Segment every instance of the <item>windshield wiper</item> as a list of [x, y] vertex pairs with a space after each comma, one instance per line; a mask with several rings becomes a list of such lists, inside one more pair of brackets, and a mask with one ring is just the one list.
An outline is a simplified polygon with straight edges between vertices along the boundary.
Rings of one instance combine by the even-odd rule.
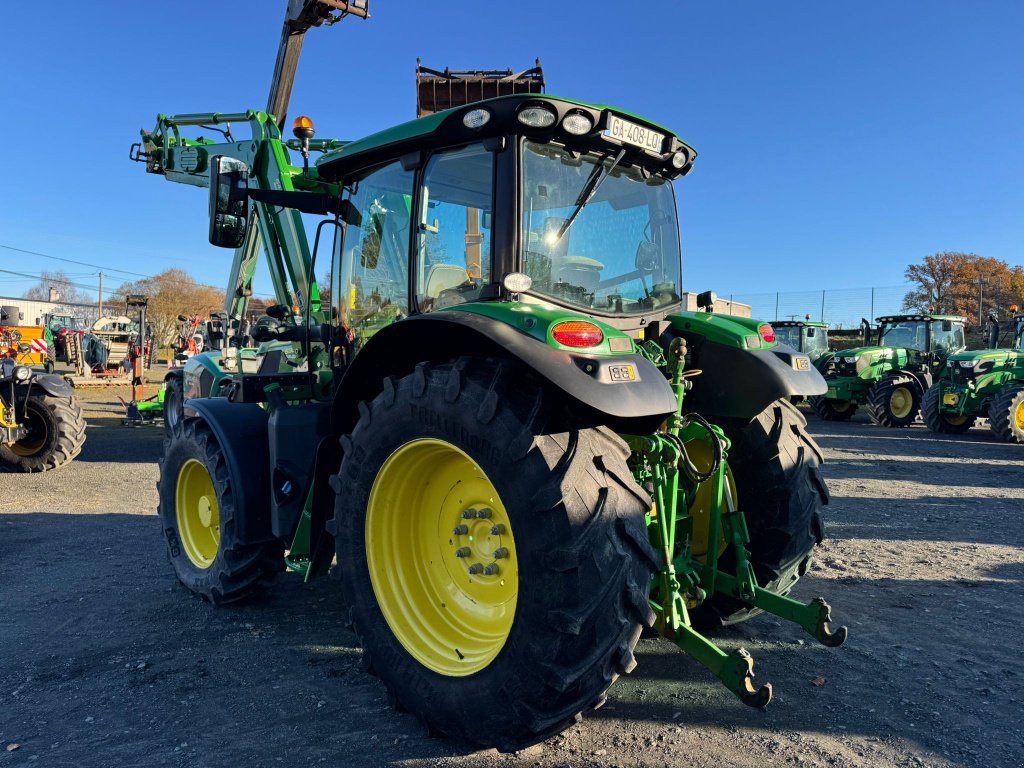
[[556, 233], [551, 245], [558, 243], [574, 222], [582, 210], [594, 196], [603, 182], [608, 177], [624, 156], [626, 149], [620, 149], [609, 166], [605, 167], [602, 163], [608, 156], [603, 157], [601, 163], [595, 167], [576, 200], [573, 212]]

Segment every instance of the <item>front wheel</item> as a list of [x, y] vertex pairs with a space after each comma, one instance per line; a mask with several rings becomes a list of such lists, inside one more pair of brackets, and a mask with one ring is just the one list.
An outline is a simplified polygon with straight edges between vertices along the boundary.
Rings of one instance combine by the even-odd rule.
[[[823, 458], [819, 447], [807, 431], [805, 417], [787, 400], [781, 398], [751, 420], [715, 418], [732, 443], [728, 456], [729, 468], [735, 483], [738, 508], [743, 512], [750, 537], [748, 554], [760, 587], [778, 594], [787, 595], [810, 567], [814, 549], [823, 539], [822, 512], [830, 497], [820, 469]], [[716, 593], [693, 612], [695, 623], [704, 627], [734, 624], [757, 615], [761, 610], [748, 608], [736, 599]], [[726, 570], [735, 567], [735, 557], [731, 547], [722, 553], [720, 564]]]
[[86, 438], [86, 424], [80, 407], [72, 398], [54, 396], [40, 393], [29, 395], [27, 399], [17, 401], [16, 416], [21, 426], [27, 428], [27, 434], [13, 444], [0, 444], [0, 461], [11, 465], [23, 472], [40, 472], [57, 468], [71, 461], [81, 452]]
[[172, 436], [166, 447], [157, 488], [159, 497], [159, 514], [170, 561], [178, 578], [188, 589], [215, 604], [223, 604], [241, 600], [270, 585], [284, 566], [281, 542], [243, 543], [239, 537], [240, 517], [245, 513], [235, 505], [239, 494], [232, 488], [238, 479], [233, 477], [217, 439], [210, 428], [199, 419], [188, 419]]
[[989, 421], [992, 432], [1002, 441], [1024, 443], [1024, 386], [1008, 386], [992, 399], [989, 408]]
[[165, 437], [169, 440], [181, 424], [184, 416], [183, 407], [184, 400], [183, 393], [183, 383], [180, 376], [172, 376], [166, 380], [163, 406]]
[[872, 421], [877, 425], [894, 428], [900, 428], [910, 426], [919, 414], [923, 393], [921, 386], [914, 378], [906, 374], [895, 373], [887, 375], [873, 386], [867, 397], [867, 410]]
[[975, 421], [975, 416], [943, 413], [941, 409], [941, 401], [942, 395], [940, 382], [935, 382], [924, 394], [921, 404], [921, 415], [924, 422], [931, 431], [938, 433], [961, 434], [967, 432], [973, 425]]
[[858, 405], [852, 401], [831, 399], [823, 396], [814, 396], [809, 399], [811, 408], [820, 419], [827, 421], [846, 421], [852, 418], [858, 409]]
[[525, 372], [509, 364], [461, 359], [444, 365], [421, 364], [405, 378], [385, 380], [383, 393], [360, 407], [360, 419], [349, 437], [344, 438], [334, 521], [340, 576], [368, 669], [381, 678], [396, 705], [417, 715], [435, 733], [507, 751], [531, 745], [574, 724], [580, 712], [600, 705], [614, 679], [635, 667], [633, 651], [643, 625], [653, 624], [647, 589], [656, 561], [647, 540], [645, 517], [651, 501], [632, 479], [626, 464], [628, 449], [612, 431], [575, 425]]

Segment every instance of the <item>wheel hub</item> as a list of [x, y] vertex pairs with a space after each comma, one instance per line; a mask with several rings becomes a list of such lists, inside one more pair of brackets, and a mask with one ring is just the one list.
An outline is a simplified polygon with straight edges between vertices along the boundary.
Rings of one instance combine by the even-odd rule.
[[210, 568], [216, 558], [219, 547], [219, 513], [213, 481], [205, 465], [196, 459], [187, 459], [179, 470], [175, 498], [178, 532], [183, 551], [194, 565], [202, 569]]
[[890, 410], [895, 417], [900, 418], [905, 418], [910, 414], [913, 402], [913, 398], [909, 390], [905, 387], [899, 387], [894, 389], [890, 397]]
[[518, 566], [509, 517], [495, 488], [481, 468], [460, 448], [439, 439], [418, 439], [399, 447], [382, 465], [373, 484], [367, 507], [365, 537], [370, 579], [379, 607], [393, 633], [410, 655], [433, 672], [454, 677], [470, 675], [488, 666], [505, 644], [514, 619], [518, 587]]
[[1018, 429], [1024, 431], [1024, 400], [1017, 405], [1015, 412], [1015, 422]]

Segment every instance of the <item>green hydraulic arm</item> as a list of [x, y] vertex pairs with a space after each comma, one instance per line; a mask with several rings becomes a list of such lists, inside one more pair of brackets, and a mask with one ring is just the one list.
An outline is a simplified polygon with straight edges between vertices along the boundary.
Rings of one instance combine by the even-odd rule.
[[[267, 111], [159, 115], [153, 131], [141, 130], [142, 142], [132, 146], [131, 159], [146, 163], [146, 171], [162, 175], [168, 180], [208, 188], [210, 159], [219, 155], [241, 161], [249, 168], [249, 188], [283, 191], [337, 191], [317, 181], [315, 170], [292, 166], [287, 150], [326, 151], [339, 148], [344, 143], [333, 140], [309, 140], [306, 148], [297, 140], [283, 141], [281, 133], [305, 33], [313, 26], [330, 25], [350, 15], [368, 19], [368, 0], [289, 0], [270, 88]], [[304, 318], [311, 312], [315, 323], [320, 307], [315, 277], [310, 271], [310, 250], [300, 212], [253, 201], [246, 239], [235, 251], [224, 303], [231, 329], [237, 330], [245, 314], [261, 249], [265, 250], [276, 303], [298, 307]], [[182, 137], [182, 128], [201, 128], [221, 135], [222, 140]], [[248, 123], [250, 136], [239, 141], [232, 133], [231, 123]], [[305, 296], [310, 296], [309, 307], [305, 306]]]

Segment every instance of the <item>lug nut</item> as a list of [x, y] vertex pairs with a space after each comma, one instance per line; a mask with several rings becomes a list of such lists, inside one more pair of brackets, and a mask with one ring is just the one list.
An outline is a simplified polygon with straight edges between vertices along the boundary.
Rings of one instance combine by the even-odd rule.
[[472, 519], [476, 518], [477, 514], [475, 509], [470, 508], [463, 511], [461, 515], [463, 519]]
[[462, 547], [457, 549], [455, 553], [456, 557], [463, 558], [467, 557], [472, 553], [468, 547]]
[[484, 567], [479, 563], [474, 563], [473, 565], [469, 566], [468, 571], [470, 575], [476, 575], [484, 572]]
[[496, 524], [491, 527], [490, 532], [491, 535], [501, 535], [505, 533], [506, 529], [503, 524]]
[[468, 533], [468, 528], [465, 524], [460, 524], [453, 529], [453, 535], [458, 536], [464, 535]]
[[498, 573], [499, 569], [497, 565], [492, 563], [488, 565], [482, 570], [485, 575], [494, 575]]
[[476, 517], [483, 519], [490, 518], [492, 515], [492, 510], [486, 507], [481, 509], [476, 512]]
[[494, 558], [497, 559], [507, 558], [509, 555], [509, 551], [506, 547], [501, 547], [494, 551]]

